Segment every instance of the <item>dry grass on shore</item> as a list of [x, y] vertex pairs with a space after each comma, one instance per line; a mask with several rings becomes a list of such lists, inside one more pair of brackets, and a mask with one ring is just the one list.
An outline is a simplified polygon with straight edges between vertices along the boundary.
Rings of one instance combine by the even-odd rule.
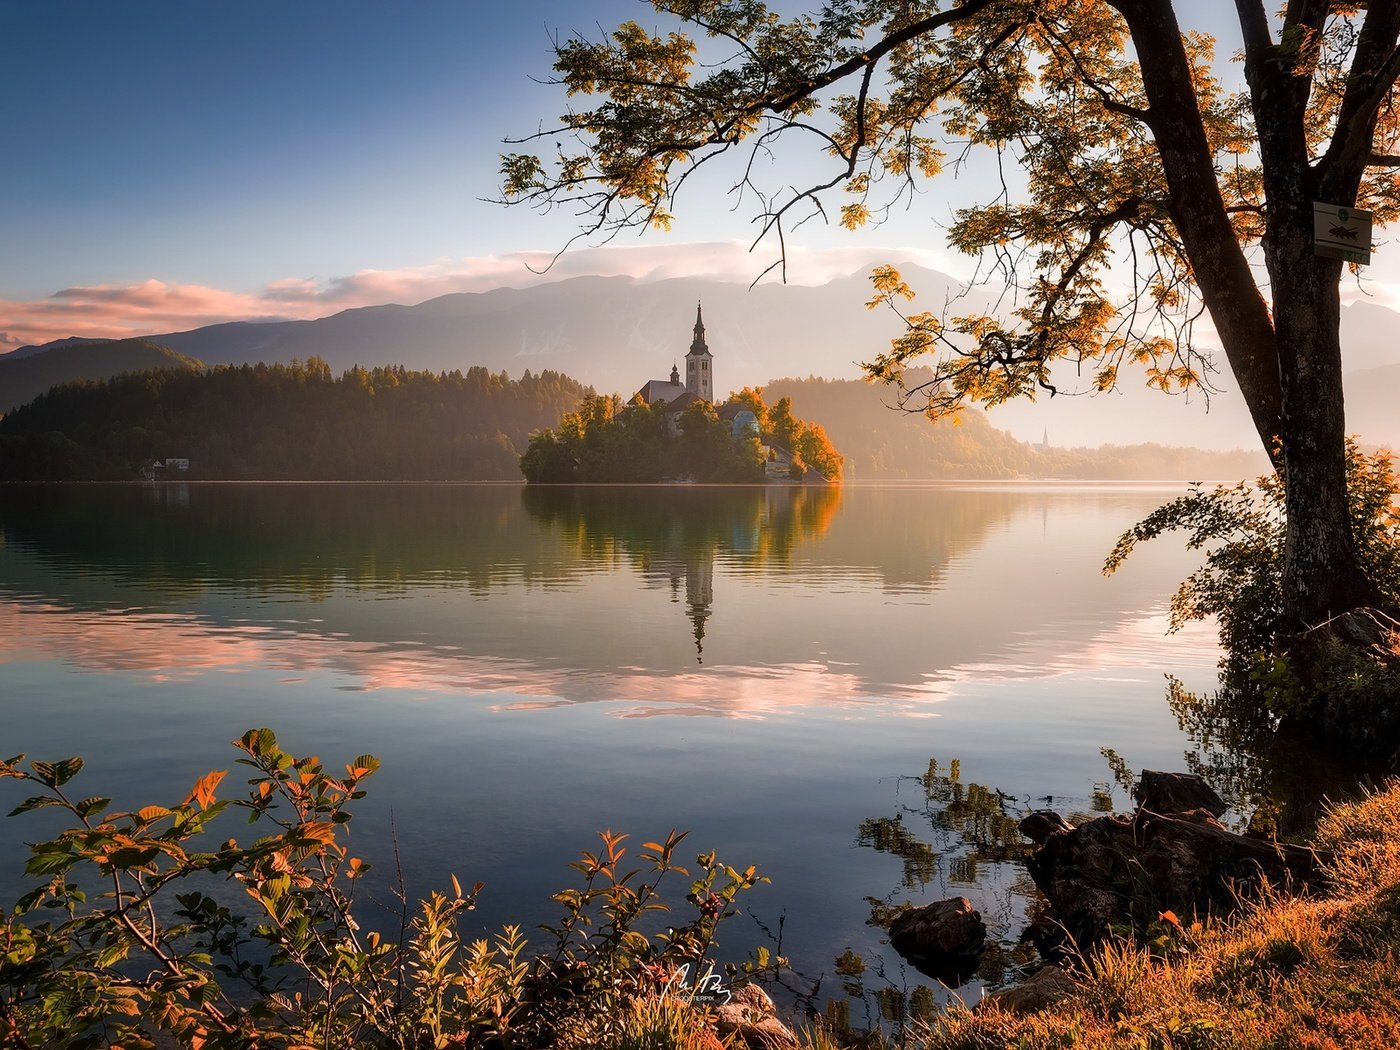
[[1300, 899], [1268, 893], [1228, 922], [1182, 927], [1162, 954], [1131, 946], [1110, 946], [1093, 955], [1075, 996], [1037, 1014], [1019, 1017], [994, 1009], [954, 1010], [906, 1044], [913, 1050], [1048, 1050], [1052, 1048], [1157, 1048], [1293, 1050], [1300, 1048], [1388, 1048], [1400, 1044], [1400, 785], [1331, 811], [1319, 828], [1316, 846], [1329, 853], [1330, 888], [1326, 895]]

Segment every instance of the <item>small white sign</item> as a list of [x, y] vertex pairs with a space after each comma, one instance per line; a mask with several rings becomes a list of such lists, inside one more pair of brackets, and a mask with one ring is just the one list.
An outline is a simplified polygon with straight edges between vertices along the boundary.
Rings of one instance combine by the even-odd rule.
[[1348, 207], [1314, 202], [1315, 253], [1320, 256], [1361, 264], [1370, 264], [1372, 213]]

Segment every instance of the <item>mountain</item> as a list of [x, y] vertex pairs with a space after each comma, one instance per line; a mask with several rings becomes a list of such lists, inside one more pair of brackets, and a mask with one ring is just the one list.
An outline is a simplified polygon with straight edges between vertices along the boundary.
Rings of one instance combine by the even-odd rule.
[[56, 385], [77, 380], [101, 380], [123, 373], [155, 369], [199, 370], [204, 367], [202, 362], [147, 339], [128, 339], [116, 341], [58, 340], [16, 359], [17, 351], [0, 359], [0, 413], [7, 412], [27, 403]]
[[1400, 398], [1400, 364], [1392, 364], [1346, 374], [1345, 379], [1347, 431], [1358, 435], [1364, 444], [1383, 445], [1400, 451], [1400, 411], [1396, 411]]
[[[548, 369], [576, 376], [602, 390], [630, 395], [651, 378], [664, 378], [688, 351], [696, 303], [703, 302], [708, 341], [721, 360], [719, 381], [727, 391], [793, 371], [843, 377], [858, 376], [858, 363], [882, 351], [899, 326], [889, 311], [867, 311], [871, 283], [862, 271], [819, 287], [763, 284], [751, 290], [743, 283], [687, 278], [648, 282], [625, 277], [582, 277], [522, 288], [446, 295], [414, 306], [388, 305], [353, 309], [313, 321], [235, 322], [149, 337], [154, 341], [210, 364], [275, 363], [320, 356], [338, 373], [355, 365], [402, 364], [410, 368], [440, 371], [479, 366], [516, 375]], [[901, 268], [920, 292], [919, 302], [940, 305], [956, 284], [945, 275], [911, 266]]]
[[[414, 306], [388, 305], [353, 309], [312, 321], [236, 322], [150, 337], [152, 341], [209, 364], [273, 363], [322, 357], [337, 374], [354, 365], [401, 364], [411, 369], [446, 371], [481, 366], [493, 372], [559, 371], [603, 391], [630, 395], [650, 379], [663, 379], [688, 351], [696, 301], [702, 302], [718, 395], [785, 374], [858, 379], [859, 364], [884, 350], [901, 325], [889, 310], [866, 310], [872, 287], [864, 270], [816, 287], [778, 284], [747, 285], [715, 279], [686, 278], [652, 281], [623, 277], [580, 277], [521, 288], [446, 295]], [[1218, 390], [1211, 395], [1168, 396], [1147, 389], [1139, 373], [1125, 366], [1118, 390], [1092, 396], [1067, 393], [1090, 383], [1065, 365], [1057, 375], [1064, 393], [1009, 403], [987, 413], [988, 422], [1026, 442], [1039, 442], [1045, 434], [1056, 447], [1151, 443], [1219, 449], [1252, 448], [1259, 443], [1224, 362], [1212, 378]], [[1400, 364], [1400, 313], [1363, 300], [1342, 309], [1342, 337], [1348, 373]], [[909, 308], [939, 312], [958, 287], [947, 275], [907, 263], [897, 263], [918, 295]], [[0, 356], [0, 403], [11, 393], [3, 369], [21, 358], [96, 352], [91, 344], [47, 345]], [[1391, 440], [1382, 414], [1362, 427], [1365, 440]]]
[[55, 349], [84, 344], [100, 344], [111, 343], [118, 340], [106, 338], [91, 338], [71, 336], [65, 338], [55, 339], [43, 344], [22, 346], [0, 358], [0, 361], [11, 361], [33, 356]]

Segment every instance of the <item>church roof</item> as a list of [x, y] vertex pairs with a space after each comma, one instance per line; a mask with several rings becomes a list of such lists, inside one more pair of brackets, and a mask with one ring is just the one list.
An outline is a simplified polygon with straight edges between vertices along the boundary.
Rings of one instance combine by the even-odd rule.
[[665, 380], [650, 380], [637, 393], [637, 397], [647, 404], [671, 403], [681, 396], [687, 393], [685, 385], [670, 382]]
[[668, 413], [673, 413], [682, 411], [696, 402], [703, 401], [704, 399], [689, 391], [684, 391], [681, 395], [667, 402], [665, 411]]
[[748, 406], [742, 402], [728, 402], [718, 409], [718, 417], [726, 421], [732, 422], [739, 412], [747, 410]]

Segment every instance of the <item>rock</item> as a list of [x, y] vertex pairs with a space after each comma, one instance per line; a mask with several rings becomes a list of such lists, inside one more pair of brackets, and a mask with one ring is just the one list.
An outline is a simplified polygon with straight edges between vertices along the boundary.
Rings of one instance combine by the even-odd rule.
[[791, 1030], [778, 1019], [771, 998], [757, 985], [747, 984], [735, 990], [730, 1000], [715, 1009], [715, 1027], [717, 1035], [731, 1048], [745, 1047], [749, 1050], [797, 1050], [800, 1044]]
[[1176, 814], [1198, 809], [1208, 810], [1215, 818], [1223, 815], [1228, 807], [1216, 792], [1198, 775], [1144, 770], [1134, 790], [1134, 796], [1139, 808], [1160, 814]]
[[985, 948], [986, 930], [980, 915], [966, 897], [958, 897], [901, 912], [889, 925], [890, 945], [917, 969], [953, 987], [965, 982], [976, 970], [977, 959]]
[[1061, 815], [1052, 810], [1037, 810], [1031, 812], [1021, 820], [1018, 826], [1021, 833], [1037, 844], [1043, 844], [1051, 835], [1061, 831], [1069, 831], [1073, 828]]
[[979, 1009], [989, 1005], [1013, 1013], [1023, 1015], [1037, 1012], [1074, 993], [1075, 983], [1064, 970], [1054, 965], [1046, 965], [1021, 985], [1011, 987], [986, 995], [978, 1005]]
[[1087, 822], [1068, 833], [1053, 835], [1027, 859], [1027, 868], [1071, 940], [1082, 951], [1110, 935], [1114, 927], [1130, 926], [1140, 932], [1169, 908], [1186, 920], [1197, 914], [1230, 912], [1238, 905], [1240, 890], [1258, 884], [1262, 875], [1277, 888], [1300, 890], [1323, 879], [1317, 855], [1307, 848], [1269, 842], [1228, 832], [1206, 809], [1168, 816], [1141, 809], [1136, 815], [1103, 817]]

